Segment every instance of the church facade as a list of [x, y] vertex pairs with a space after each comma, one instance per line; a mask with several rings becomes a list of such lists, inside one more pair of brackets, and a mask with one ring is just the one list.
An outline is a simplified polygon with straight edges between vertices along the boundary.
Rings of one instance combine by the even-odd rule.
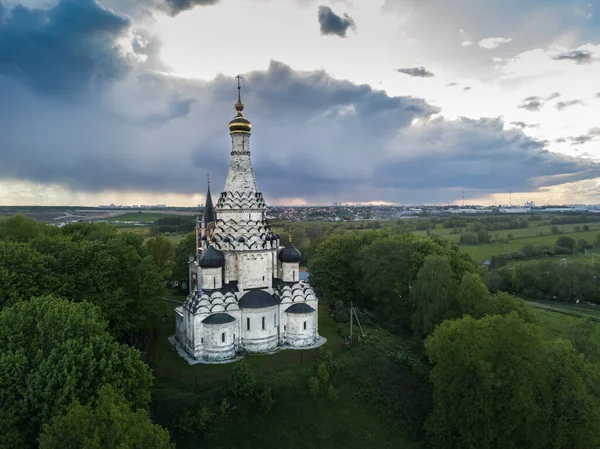
[[240, 87], [238, 82], [238, 101], [235, 105], [237, 113], [229, 125], [232, 142], [231, 159], [224, 188], [214, 206], [209, 184], [203, 218], [198, 220], [196, 228], [196, 254], [189, 259], [189, 294], [183, 305], [175, 309], [176, 327], [175, 342], [195, 361], [217, 361], [231, 359], [239, 353], [252, 353], [269, 352], [283, 346], [298, 348], [312, 346], [319, 342], [318, 327], [318, 300], [309, 284], [299, 280], [299, 264], [302, 254], [293, 246], [291, 234], [286, 238], [272, 232], [267, 221], [267, 206], [258, 188], [251, 162], [249, 143], [251, 123], [243, 114], [244, 106], [240, 97]]

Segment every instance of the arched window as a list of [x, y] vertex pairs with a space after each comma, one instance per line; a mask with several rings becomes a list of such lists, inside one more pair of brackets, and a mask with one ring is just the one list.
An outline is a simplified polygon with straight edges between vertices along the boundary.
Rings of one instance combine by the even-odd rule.
[[265, 330], [265, 317], [262, 317], [262, 330]]
[[222, 333], [221, 338], [223, 343], [224, 341], [225, 343], [225, 333]]
[[274, 314], [274, 327], [277, 327], [277, 316], [278, 315]]
[[303, 323], [304, 330], [308, 329], [307, 328], [307, 323], [305, 320]]
[[247, 318], [247, 330], [250, 331], [250, 318]]
[[296, 275], [295, 277], [296, 272], [297, 271], [293, 270], [293, 281], [295, 281]]

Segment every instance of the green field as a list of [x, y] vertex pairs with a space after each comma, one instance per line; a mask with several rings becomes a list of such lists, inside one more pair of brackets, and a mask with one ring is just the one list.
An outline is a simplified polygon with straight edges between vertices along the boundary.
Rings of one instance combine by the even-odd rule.
[[122, 215], [115, 216], [107, 218], [107, 221], [112, 221], [133, 222], [131, 223], [144, 221], [145, 222], [153, 222], [161, 218], [172, 216], [172, 214], [150, 213], [145, 213], [141, 212], [139, 213], [126, 213]]
[[[495, 255], [507, 254], [516, 251], [520, 251], [526, 244], [554, 246], [559, 235], [566, 235], [576, 240], [585, 239], [591, 244], [600, 232], [600, 223], [588, 223], [561, 225], [556, 225], [562, 234], [551, 234], [552, 225], [540, 225], [532, 221], [528, 228], [497, 231], [489, 231], [493, 238], [509, 240], [505, 243], [493, 243], [478, 245], [460, 245], [460, 249], [473, 257], [476, 262], [482, 262], [489, 259]], [[456, 244], [460, 242], [460, 234], [455, 229], [438, 227], [430, 232]], [[559, 255], [568, 259], [584, 257], [576, 253], [575, 255]], [[589, 226], [590, 230], [575, 232], [576, 227], [581, 228], [585, 225]], [[413, 231], [419, 235], [426, 235], [427, 231]]]

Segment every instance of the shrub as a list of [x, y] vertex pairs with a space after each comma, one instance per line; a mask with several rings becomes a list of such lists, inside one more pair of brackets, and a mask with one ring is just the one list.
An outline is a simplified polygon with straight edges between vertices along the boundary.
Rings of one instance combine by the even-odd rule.
[[275, 400], [272, 396], [272, 390], [270, 386], [265, 385], [264, 389], [260, 395], [259, 400], [260, 407], [261, 411], [267, 415], [271, 413]]
[[317, 398], [319, 394], [319, 380], [317, 377], [313, 376], [314, 377], [309, 378], [308, 383], [310, 397]]
[[325, 364], [326, 363], [320, 363], [317, 370], [317, 375], [321, 382], [325, 384], [328, 382], [329, 378], [329, 373]]
[[232, 371], [232, 375], [230, 389], [235, 396], [247, 398], [253, 395], [256, 389], [258, 381], [254, 372], [246, 361], [243, 360], [237, 363], [236, 363]]
[[229, 417], [236, 408], [236, 407], [231, 405], [227, 398], [224, 398], [221, 403], [219, 407], [219, 414], [221, 418], [225, 419]]
[[329, 385], [329, 387], [327, 393], [327, 399], [333, 401], [337, 401], [339, 398], [339, 391], [334, 388], [333, 385]]

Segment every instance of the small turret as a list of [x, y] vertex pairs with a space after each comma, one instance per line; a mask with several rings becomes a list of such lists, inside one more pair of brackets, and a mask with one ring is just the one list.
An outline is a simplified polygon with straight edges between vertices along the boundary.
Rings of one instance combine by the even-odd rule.
[[279, 252], [279, 259], [282, 263], [282, 280], [285, 282], [297, 282], [299, 279], [299, 263], [301, 259], [301, 252], [292, 244], [292, 229], [290, 228], [288, 232], [289, 240], [285, 247]]
[[201, 268], [202, 278], [202, 288], [206, 290], [220, 289], [222, 286], [223, 268], [225, 265], [225, 258], [222, 252], [216, 249], [211, 244], [203, 254], [199, 261], [199, 267]]

